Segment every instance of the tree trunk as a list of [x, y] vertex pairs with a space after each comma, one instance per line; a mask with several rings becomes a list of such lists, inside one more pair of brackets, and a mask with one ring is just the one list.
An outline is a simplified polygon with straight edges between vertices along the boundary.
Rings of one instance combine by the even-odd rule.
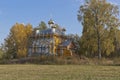
[[98, 57], [100, 60], [102, 56], [101, 55], [101, 49], [100, 40], [98, 38]]
[[100, 36], [99, 32], [97, 32], [98, 36], [97, 34], [98, 38], [98, 59], [101, 59], [102, 55], [101, 57], [101, 47], [100, 40]]
[[94, 13], [96, 13], [95, 18], [95, 26], [97, 33], [97, 40], [98, 52], [98, 59], [101, 59], [102, 55], [101, 57], [101, 44], [100, 37], [100, 33], [98, 25], [101, 25], [97, 23], [99, 22], [98, 21], [97, 12]]

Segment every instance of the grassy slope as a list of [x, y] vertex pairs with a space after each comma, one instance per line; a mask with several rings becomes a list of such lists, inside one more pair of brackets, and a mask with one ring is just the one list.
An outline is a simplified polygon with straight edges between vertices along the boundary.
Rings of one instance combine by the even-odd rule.
[[0, 80], [120, 80], [120, 66], [95, 66], [79, 65], [0, 65]]

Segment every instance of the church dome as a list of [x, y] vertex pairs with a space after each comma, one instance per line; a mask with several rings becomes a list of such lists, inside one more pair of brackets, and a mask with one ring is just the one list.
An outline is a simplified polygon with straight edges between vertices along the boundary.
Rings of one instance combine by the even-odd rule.
[[65, 27], [64, 29], [63, 27], [62, 31], [66, 31]]
[[51, 18], [48, 22], [49, 26], [51, 24], [54, 24], [54, 22]]

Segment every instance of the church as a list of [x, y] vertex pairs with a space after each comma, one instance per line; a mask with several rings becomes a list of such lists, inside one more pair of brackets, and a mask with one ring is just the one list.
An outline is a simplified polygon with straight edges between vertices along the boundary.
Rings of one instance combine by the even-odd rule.
[[49, 28], [48, 28], [44, 30], [35, 29], [30, 37], [31, 42], [28, 48], [28, 56], [34, 56], [47, 55], [62, 56], [72, 56], [75, 51], [74, 48], [75, 50], [75, 46], [72, 40], [65, 34], [66, 30], [66, 29], [56, 25], [52, 19], [51, 18], [48, 22]]

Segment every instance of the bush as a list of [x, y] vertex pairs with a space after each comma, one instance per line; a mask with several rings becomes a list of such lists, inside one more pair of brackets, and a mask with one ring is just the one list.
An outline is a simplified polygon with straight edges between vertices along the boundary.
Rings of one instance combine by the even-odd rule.
[[119, 63], [120, 59], [120, 58], [110, 59], [109, 57], [108, 59], [104, 58], [100, 59], [96, 58], [92, 58], [82, 57], [81, 58], [74, 56], [56, 56], [50, 55], [52, 56], [48, 55], [50, 56], [42, 55], [40, 56], [34, 57], [30, 57], [18, 59], [14, 59], [10, 60], [11, 59], [7, 60], [7, 59], [0, 60], [1, 65], [2, 64], [37, 64], [52, 65], [66, 65], [70, 64], [81, 65], [115, 65], [120, 66], [120, 61]]
[[[65, 64], [79, 64], [79, 62], [77, 58], [70, 56], [66, 57], [60, 56], [50, 56], [40, 55], [42, 56], [34, 57], [30, 57], [26, 58], [16, 59], [9, 60], [9, 62], [6, 61], [6, 63], [13, 64], [24, 64], [28, 63], [35, 64], [46, 64], [50, 65], [51, 63], [51, 65], [58, 64], [58, 65]], [[5, 64], [5, 61], [4, 62]]]

